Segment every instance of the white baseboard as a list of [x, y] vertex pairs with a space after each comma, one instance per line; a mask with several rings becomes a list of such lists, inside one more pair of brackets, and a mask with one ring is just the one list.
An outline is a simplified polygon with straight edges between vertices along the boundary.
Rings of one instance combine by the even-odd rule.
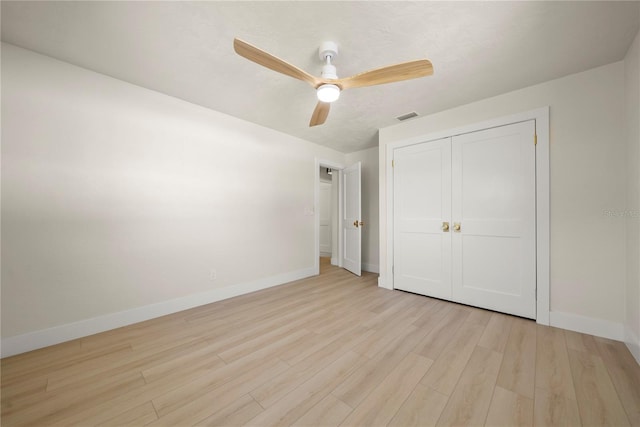
[[331, 265], [338, 266], [339, 264], [338, 262], [338, 258], [336, 257], [331, 257]]
[[379, 266], [374, 264], [364, 263], [362, 263], [361, 266], [362, 270], [369, 272], [375, 273], [379, 273]]
[[640, 364], [640, 338], [633, 333], [630, 328], [627, 327], [625, 331], [625, 343], [631, 353], [634, 357], [638, 364]]
[[615, 322], [578, 315], [576, 314], [551, 311], [549, 314], [550, 325], [556, 327], [569, 330], [620, 341], [624, 341], [625, 335], [625, 329], [623, 324]]
[[119, 312], [113, 313], [12, 337], [2, 338], [0, 348], [0, 357], [6, 357], [49, 346], [147, 320], [215, 302], [312, 276], [316, 273], [314, 268], [308, 268], [226, 287], [145, 306]]

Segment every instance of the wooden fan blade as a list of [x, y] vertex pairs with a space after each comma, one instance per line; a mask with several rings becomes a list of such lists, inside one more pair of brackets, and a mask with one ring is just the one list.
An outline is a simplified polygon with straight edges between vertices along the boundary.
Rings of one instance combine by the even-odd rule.
[[326, 120], [328, 116], [330, 109], [330, 103], [326, 103], [321, 101], [318, 101], [311, 118], [309, 125], [311, 127], [323, 124]]
[[371, 86], [401, 81], [432, 75], [433, 73], [433, 66], [429, 60], [423, 59], [384, 67], [364, 72], [350, 77], [339, 79], [335, 83], [343, 89]]
[[250, 44], [239, 39], [235, 38], [234, 41], [234, 49], [236, 53], [251, 61], [277, 72], [307, 82], [315, 87], [319, 84], [319, 80], [315, 77], [289, 63], [266, 52]]

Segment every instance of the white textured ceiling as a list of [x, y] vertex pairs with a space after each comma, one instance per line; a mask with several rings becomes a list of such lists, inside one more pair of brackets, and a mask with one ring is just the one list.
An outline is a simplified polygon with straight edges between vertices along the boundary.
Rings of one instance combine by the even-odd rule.
[[[89, 69], [348, 153], [377, 145], [377, 129], [397, 123], [395, 117], [411, 111], [424, 115], [623, 59], [639, 27], [640, 2], [190, 2], [2, 2], [2, 40]], [[232, 40], [237, 36], [315, 75], [322, 68], [316, 52], [322, 40], [337, 41], [341, 52], [335, 63], [340, 77], [403, 61], [425, 58], [432, 60], [435, 72], [431, 77], [380, 86], [347, 90], [334, 105], [325, 125], [309, 128], [307, 124], [317, 101], [313, 89], [305, 83], [265, 69], [234, 54]]]

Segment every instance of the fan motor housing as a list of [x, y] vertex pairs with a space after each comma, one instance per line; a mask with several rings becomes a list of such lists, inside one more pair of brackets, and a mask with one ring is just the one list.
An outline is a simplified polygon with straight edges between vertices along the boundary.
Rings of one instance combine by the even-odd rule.
[[327, 79], [338, 79], [336, 68], [336, 67], [330, 64], [325, 64], [322, 68], [321, 77]]

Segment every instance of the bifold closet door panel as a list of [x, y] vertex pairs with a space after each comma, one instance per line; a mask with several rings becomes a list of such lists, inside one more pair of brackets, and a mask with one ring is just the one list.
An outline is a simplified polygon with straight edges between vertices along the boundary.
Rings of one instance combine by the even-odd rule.
[[450, 137], [401, 148], [394, 150], [393, 180], [394, 184], [394, 288], [444, 299], [451, 299], [451, 232], [443, 230], [443, 224], [449, 221], [451, 210], [451, 148]]
[[535, 121], [529, 121], [452, 137], [452, 289], [454, 301], [530, 318], [536, 318], [536, 239], [535, 200], [536, 194], [535, 171]]

